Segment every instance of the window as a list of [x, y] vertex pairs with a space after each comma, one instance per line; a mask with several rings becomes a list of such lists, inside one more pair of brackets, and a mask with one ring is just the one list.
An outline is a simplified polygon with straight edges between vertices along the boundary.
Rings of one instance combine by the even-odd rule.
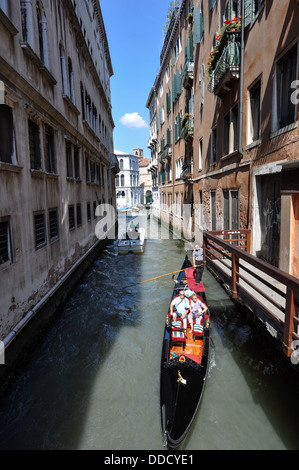
[[69, 178], [73, 178], [73, 169], [72, 152], [71, 143], [68, 141], [66, 141], [66, 154], [67, 172], [67, 177]]
[[80, 169], [79, 152], [79, 148], [75, 146], [74, 147], [74, 164], [75, 178], [77, 181], [80, 180]]
[[[67, 95], [68, 94], [67, 79], [66, 60], [65, 56], [65, 52], [63, 47], [60, 43], [60, 61], [61, 71], [62, 85], [63, 91], [62, 89], [63, 95]], [[83, 111], [84, 113], [84, 108]]]
[[119, 164], [120, 170], [123, 170], [124, 168], [124, 164], [123, 159], [120, 159]]
[[69, 206], [68, 210], [69, 216], [69, 229], [70, 231], [74, 229], [75, 227], [75, 217], [74, 206]]
[[39, 126], [33, 121], [30, 118], [28, 122], [29, 132], [29, 145], [30, 155], [31, 169], [40, 170], [42, 169], [41, 164], [40, 140]]
[[[85, 97], [84, 88], [82, 82], [80, 84], [81, 99], [82, 117], [83, 121], [85, 121], [85, 108], [84, 95]], [[101, 128], [99, 125], [100, 137], [101, 139]]]
[[[68, 81], [70, 96], [71, 101], [75, 104], [75, 99], [74, 82], [74, 76], [72, 62], [70, 58], [68, 58]], [[91, 121], [90, 119], [89, 123]]]
[[200, 139], [199, 144], [199, 165], [198, 170], [201, 171], [202, 171], [202, 165], [203, 149], [203, 139]]
[[248, 144], [256, 141], [260, 139], [260, 130], [261, 126], [260, 122], [261, 116], [261, 82], [260, 80], [254, 84], [249, 90], [249, 117], [248, 122], [249, 126], [248, 133]]
[[211, 165], [217, 164], [216, 163], [217, 153], [217, 128], [215, 128], [212, 130], [211, 137]]
[[89, 160], [86, 156], [85, 161], [86, 177], [86, 182], [89, 182], [90, 180], [90, 169]]
[[78, 227], [82, 226], [82, 219], [81, 204], [77, 204], [76, 208], [76, 212], [77, 226]]
[[122, 186], [122, 188], [125, 184], [125, 182], [124, 175], [121, 175], [121, 179], [120, 177], [121, 182], [120, 186]]
[[202, 191], [199, 191], [199, 206], [198, 217], [198, 221], [199, 227], [202, 227], [203, 225], [203, 204], [202, 195]]
[[0, 221], [0, 265], [1, 265], [9, 261], [12, 261], [11, 246], [10, 238], [9, 221], [4, 220], [6, 221]]
[[231, 109], [224, 118], [223, 135], [223, 155], [229, 154], [237, 150], [238, 146], [238, 107], [237, 105]]
[[[265, 0], [244, 0], [245, 2], [245, 22], [244, 20], [245, 28], [252, 21], [253, 21], [255, 17], [263, 5], [264, 1]], [[235, 2], [231, 2], [232, 4], [237, 3]]]
[[45, 219], [45, 215], [44, 213], [34, 214], [34, 220], [35, 240], [35, 246], [36, 248], [40, 248], [46, 245], [46, 234]]
[[42, 11], [39, 2], [37, 2], [36, 7], [37, 21], [38, 29], [39, 49], [39, 55], [42, 62], [44, 63], [45, 57], [45, 39], [44, 35], [45, 33], [45, 29], [43, 25], [44, 21]]
[[52, 241], [58, 238], [59, 233], [58, 230], [58, 210], [56, 209], [53, 209], [49, 210], [49, 235], [50, 241]]
[[91, 209], [90, 202], [88, 202], [87, 205], [87, 220], [90, 221], [91, 219]]
[[238, 190], [223, 190], [223, 230], [237, 230], [239, 227], [239, 211], [238, 194]]
[[291, 100], [292, 89], [291, 85], [294, 80], [296, 80], [297, 66], [297, 44], [277, 62], [276, 71], [276, 95], [275, 130], [277, 130], [295, 122], [296, 118], [294, 100]]
[[210, 195], [211, 205], [211, 230], [216, 230], [216, 191], [211, 191]]
[[48, 125], [45, 125], [45, 163], [46, 171], [49, 173], [55, 173], [56, 171], [55, 159], [54, 146], [54, 133], [52, 127]]
[[12, 108], [6, 105], [2, 104], [0, 106], [0, 161], [7, 163], [14, 163], [13, 159], [14, 153], [14, 140], [13, 121], [13, 117]]
[[21, 12], [22, 32], [22, 36], [23, 42], [27, 43], [34, 49], [33, 35], [33, 31], [32, 26], [30, 29], [30, 24], [32, 25], [33, 23], [32, 6], [31, 2], [29, 2], [21, 0]]

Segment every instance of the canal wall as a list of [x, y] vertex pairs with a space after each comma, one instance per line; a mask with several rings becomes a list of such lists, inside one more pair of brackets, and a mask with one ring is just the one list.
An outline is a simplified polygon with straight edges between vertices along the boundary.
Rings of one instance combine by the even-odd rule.
[[37, 346], [52, 323], [59, 314], [72, 293], [74, 289], [82, 277], [100, 255], [108, 242], [107, 238], [104, 240], [98, 240], [68, 271], [55, 285], [25, 316], [13, 329], [7, 337], [3, 339], [2, 344], [0, 367], [0, 394], [4, 392], [16, 372], [32, 354], [33, 349]]

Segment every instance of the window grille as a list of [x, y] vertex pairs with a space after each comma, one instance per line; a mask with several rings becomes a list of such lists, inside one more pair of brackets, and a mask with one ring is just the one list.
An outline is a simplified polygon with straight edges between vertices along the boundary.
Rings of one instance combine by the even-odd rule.
[[77, 227], [81, 226], [82, 224], [82, 217], [81, 204], [78, 204], [76, 207], [77, 223]]
[[29, 128], [29, 143], [30, 155], [31, 169], [41, 170], [41, 162], [40, 141], [39, 126], [33, 121], [30, 118], [28, 122]]
[[72, 230], [75, 228], [75, 217], [74, 206], [69, 206], [68, 213], [69, 211], [69, 229]]
[[54, 209], [49, 211], [49, 229], [50, 239], [52, 240], [58, 237], [58, 213], [57, 209]]
[[10, 247], [9, 230], [9, 225], [8, 221], [3, 221], [1, 222], [0, 223], [0, 265], [5, 263], [11, 259]]
[[46, 243], [46, 238], [45, 221], [45, 217], [44, 213], [40, 214], [36, 214], [34, 217], [35, 233], [35, 242], [36, 248], [43, 247]]

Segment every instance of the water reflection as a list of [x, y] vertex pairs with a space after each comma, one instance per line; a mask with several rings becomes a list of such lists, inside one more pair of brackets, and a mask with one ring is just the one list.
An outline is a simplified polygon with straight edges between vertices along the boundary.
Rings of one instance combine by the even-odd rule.
[[[133, 449], [162, 450], [159, 416], [159, 369], [163, 327], [172, 289], [171, 277], [154, 280], [141, 286], [136, 283], [180, 268], [185, 254], [185, 244], [179, 240], [157, 240], [147, 240], [144, 254], [118, 256], [114, 246], [107, 249], [86, 275], [60, 316], [26, 366], [10, 387], [9, 392], [0, 402], [0, 449], [99, 449], [112, 450]], [[295, 405], [289, 397], [296, 396], [298, 382], [275, 352], [259, 335], [244, 313], [235, 307], [209, 272], [205, 270], [203, 278], [212, 315], [212, 346], [209, 377], [199, 413], [183, 449], [298, 449], [297, 413]]]

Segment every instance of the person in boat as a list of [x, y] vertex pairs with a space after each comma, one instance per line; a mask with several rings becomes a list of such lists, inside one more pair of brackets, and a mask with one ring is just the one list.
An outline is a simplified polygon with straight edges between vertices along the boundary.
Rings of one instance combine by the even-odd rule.
[[127, 239], [137, 239], [139, 238], [139, 234], [137, 226], [136, 227], [133, 221], [130, 224], [129, 229], [127, 233]]
[[196, 276], [195, 283], [196, 285], [200, 283], [201, 281], [204, 268], [203, 252], [203, 248], [200, 248], [198, 244], [196, 244], [193, 253], [193, 265], [196, 270]]
[[194, 322], [200, 324], [203, 317], [203, 315], [208, 309], [208, 307], [201, 301], [196, 293], [192, 295], [190, 308], [191, 312], [188, 314], [188, 318], [190, 325], [191, 329], [191, 333], [193, 330], [193, 324]]
[[182, 320], [183, 324], [183, 328], [187, 330], [187, 321], [188, 315], [190, 311], [190, 307], [189, 300], [185, 297], [184, 290], [180, 290], [179, 292], [179, 296], [174, 298], [170, 305], [170, 314], [172, 318], [173, 321], [176, 321], [178, 317]]

